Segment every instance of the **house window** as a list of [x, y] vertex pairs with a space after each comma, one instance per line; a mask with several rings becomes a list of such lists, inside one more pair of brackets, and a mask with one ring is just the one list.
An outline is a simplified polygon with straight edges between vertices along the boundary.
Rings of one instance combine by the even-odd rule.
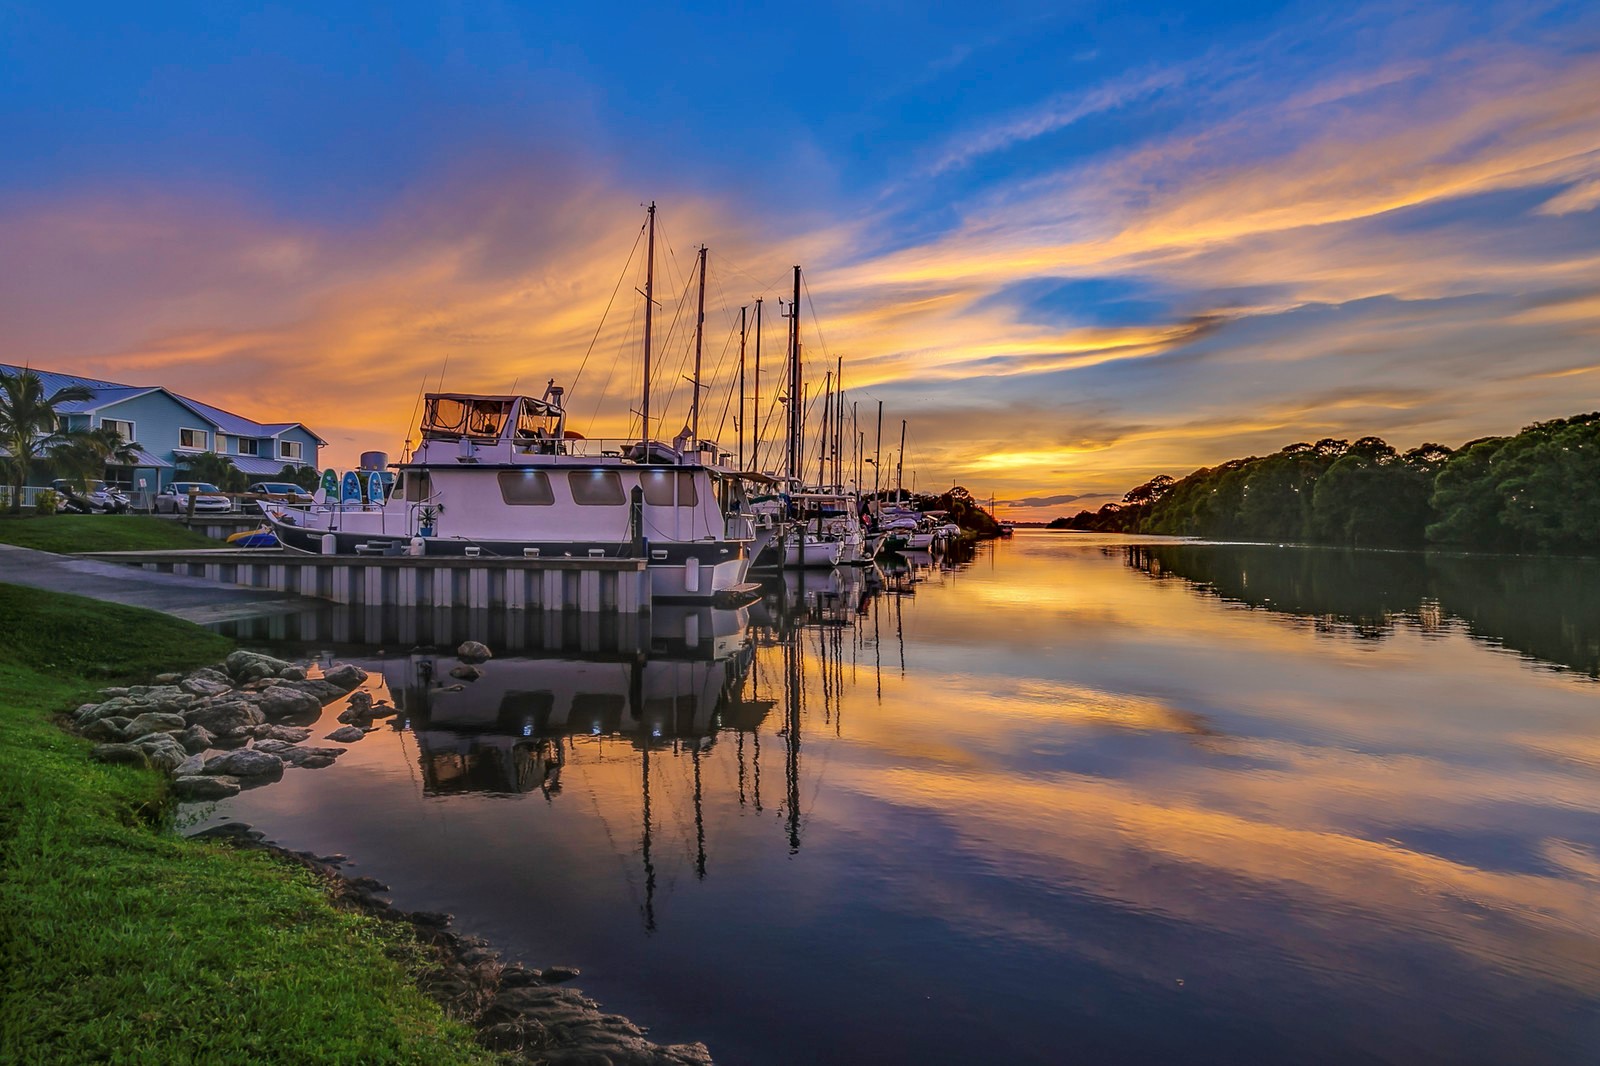
[[110, 419], [101, 419], [101, 426], [117, 433], [124, 443], [132, 443], [137, 439], [135, 435], [135, 424], [130, 421]]
[[620, 475], [614, 470], [569, 471], [569, 485], [575, 503], [581, 506], [621, 506], [625, 501]]
[[241, 437], [236, 439], [236, 453], [245, 456], [259, 456], [259, 440], [252, 438], [245, 438]]
[[503, 500], [507, 505], [525, 505], [546, 506], [554, 504], [553, 490], [546, 472], [534, 470], [510, 470], [498, 472], [498, 481]]
[[279, 440], [279, 458], [300, 461], [303, 457], [303, 442], [287, 440]]
[[179, 449], [203, 451], [207, 449], [208, 433], [202, 429], [195, 429], [179, 428]]

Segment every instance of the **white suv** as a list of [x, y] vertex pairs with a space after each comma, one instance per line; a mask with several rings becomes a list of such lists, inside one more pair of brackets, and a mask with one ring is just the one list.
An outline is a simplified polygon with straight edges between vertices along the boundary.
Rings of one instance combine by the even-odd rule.
[[188, 498], [191, 487], [196, 490], [194, 513], [230, 513], [234, 508], [232, 499], [222, 494], [220, 489], [209, 483], [180, 481], [169, 484], [154, 498], [154, 509], [156, 513], [185, 514], [188, 510]]

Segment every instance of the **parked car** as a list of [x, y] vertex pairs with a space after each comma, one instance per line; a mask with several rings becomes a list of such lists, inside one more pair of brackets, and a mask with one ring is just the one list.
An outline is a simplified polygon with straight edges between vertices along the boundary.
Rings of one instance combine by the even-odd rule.
[[153, 500], [155, 513], [187, 514], [189, 492], [192, 486], [197, 492], [195, 503], [195, 513], [227, 513], [234, 509], [233, 499], [221, 494], [221, 490], [213, 484], [200, 482], [172, 482], [160, 491]]
[[60, 510], [66, 513], [88, 514], [93, 513], [124, 513], [130, 509], [131, 501], [127, 495], [102, 481], [90, 481], [86, 483], [68, 479], [57, 479], [51, 484], [60, 499]]
[[268, 501], [291, 504], [309, 504], [313, 502], [312, 493], [298, 485], [290, 482], [258, 482], [250, 485], [246, 491]]

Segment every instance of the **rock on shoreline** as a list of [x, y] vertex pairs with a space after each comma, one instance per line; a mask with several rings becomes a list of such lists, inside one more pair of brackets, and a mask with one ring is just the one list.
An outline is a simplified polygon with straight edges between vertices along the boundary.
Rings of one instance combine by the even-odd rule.
[[244, 823], [234, 822], [209, 828], [192, 838], [222, 841], [241, 848], [266, 851], [307, 868], [324, 879], [336, 904], [391, 922], [405, 924], [422, 949], [422, 960], [410, 960], [420, 988], [454, 1017], [474, 1027], [478, 1044], [508, 1057], [551, 1066], [714, 1066], [705, 1044], [656, 1045], [647, 1039], [645, 1030], [619, 1015], [603, 1013], [597, 1002], [560, 983], [578, 975], [574, 968], [552, 967], [542, 971], [516, 963], [505, 964], [485, 939], [452, 932], [450, 914], [401, 911], [382, 895], [388, 887], [370, 878], [349, 878], [337, 868], [343, 857], [324, 857], [280, 847]]
[[[160, 674], [155, 685], [106, 688], [99, 703], [85, 703], [68, 716], [75, 731], [99, 743], [89, 753], [95, 761], [159, 769], [171, 778], [171, 794], [186, 802], [214, 801], [281, 779], [287, 769], [331, 766], [348, 748], [305, 745], [328, 703], [347, 697], [349, 703], [330, 739], [349, 744], [362, 739], [374, 719], [394, 715], [395, 707], [374, 702], [364, 689], [367, 673], [352, 664], [335, 664], [314, 679], [303, 665], [247, 651], [235, 651], [222, 663], [185, 674]], [[451, 931], [451, 915], [397, 910], [382, 894], [387, 887], [369, 878], [347, 878], [336, 867], [343, 857], [320, 857], [279, 847], [243, 823], [231, 822], [202, 831], [194, 836], [270, 853], [303, 866], [324, 879], [335, 904], [409, 927], [424, 957], [406, 960], [421, 989], [453, 1016], [473, 1026], [478, 1044], [507, 1058], [553, 1066], [713, 1066], [705, 1044], [657, 1045], [646, 1039], [645, 1030], [619, 1015], [603, 1013], [596, 1002], [563, 983], [579, 975], [573, 967], [534, 969], [516, 963], [504, 964], [486, 940]], [[462, 660], [490, 659], [487, 647], [462, 645]]]

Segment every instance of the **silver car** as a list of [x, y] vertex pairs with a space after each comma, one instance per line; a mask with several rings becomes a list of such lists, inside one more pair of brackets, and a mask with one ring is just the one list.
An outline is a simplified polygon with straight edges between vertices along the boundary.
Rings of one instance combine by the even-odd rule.
[[188, 512], [190, 489], [194, 489], [196, 493], [194, 504], [194, 513], [228, 513], [234, 509], [234, 501], [213, 484], [200, 482], [173, 482], [162, 489], [153, 500], [155, 513], [183, 514]]

